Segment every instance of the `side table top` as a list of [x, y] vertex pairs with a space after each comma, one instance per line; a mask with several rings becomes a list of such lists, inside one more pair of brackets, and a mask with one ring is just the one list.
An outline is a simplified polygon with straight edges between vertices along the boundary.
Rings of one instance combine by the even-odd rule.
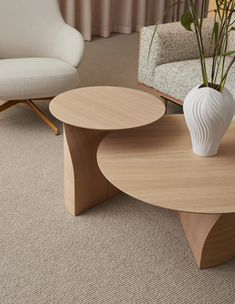
[[218, 155], [214, 157], [201, 157], [194, 154], [193, 155], [189, 133], [183, 115], [167, 115], [157, 122], [139, 129], [117, 132], [107, 135], [100, 144], [97, 155], [99, 167], [108, 180], [121, 190], [130, 195], [145, 202], [158, 206], [174, 210], [196, 213], [235, 213], [235, 123], [233, 123], [225, 135], [222, 142]]
[[98, 130], [119, 130], [137, 127], [149, 124], [156, 121], [164, 115], [165, 111], [165, 106], [161, 100], [150, 94], [137, 90], [118, 87], [87, 87], [73, 90], [60, 94], [51, 101], [50, 106], [50, 110], [53, 115], [65, 123], [82, 128]]

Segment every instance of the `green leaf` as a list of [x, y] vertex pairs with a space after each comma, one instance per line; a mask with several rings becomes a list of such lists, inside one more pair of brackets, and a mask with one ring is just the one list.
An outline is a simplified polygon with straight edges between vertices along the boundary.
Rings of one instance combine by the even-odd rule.
[[214, 24], [212, 38], [214, 38], [216, 44], [218, 42], [219, 32], [219, 24], [220, 23], [216, 22]]
[[187, 12], [183, 14], [181, 18], [181, 23], [184, 28], [189, 31], [192, 31], [193, 18], [191, 14], [189, 13], [191, 12]]

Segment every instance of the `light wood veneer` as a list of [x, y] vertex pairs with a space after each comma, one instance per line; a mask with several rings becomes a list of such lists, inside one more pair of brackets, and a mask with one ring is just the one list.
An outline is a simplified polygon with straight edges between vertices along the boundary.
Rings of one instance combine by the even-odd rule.
[[132, 128], [149, 124], [163, 116], [165, 112], [165, 107], [162, 101], [149, 94], [136, 90], [114, 87], [90, 87], [70, 91], [57, 96], [50, 104], [50, 110], [54, 116], [64, 122], [64, 160], [65, 194], [65, 204], [70, 213], [74, 215], [78, 215], [97, 204], [115, 195], [119, 192], [101, 173], [97, 163], [96, 155], [98, 146], [100, 142], [107, 133], [112, 130]]
[[216, 157], [202, 157], [195, 155], [192, 151], [191, 143], [189, 134], [183, 115], [166, 115], [165, 117], [151, 125], [138, 129], [112, 133], [107, 136], [102, 142], [98, 150], [98, 162], [101, 169], [105, 176], [114, 184], [123, 191], [148, 203], [165, 208], [181, 211], [199, 213], [230, 213], [235, 212], [235, 124], [233, 124], [224, 137], [219, 153]]
[[98, 150], [98, 163], [101, 170], [109, 181], [122, 191], [145, 202], [158, 206], [178, 211], [182, 225], [197, 263], [200, 268], [215, 266], [231, 259], [235, 254], [235, 149], [235, 125], [234, 123], [224, 137], [218, 156], [214, 157], [200, 157], [192, 153], [191, 142], [183, 115], [169, 115], [148, 126], [135, 130], [117, 132], [106, 136], [101, 143]]
[[50, 110], [54, 116], [65, 123], [78, 127], [95, 130], [113, 130], [128, 129], [142, 126], [154, 122], [163, 116], [165, 112], [165, 106], [161, 99], [141, 91], [127, 88], [113, 87], [102, 87], [89, 87], [68, 91], [57, 96], [50, 104]]
[[97, 164], [96, 155], [97, 149], [100, 142], [107, 132], [89, 130], [75, 127], [64, 123], [64, 186], [65, 204], [67, 208], [72, 215], [78, 215], [97, 204], [106, 200], [118, 194], [119, 190], [112, 185], [101, 173]]
[[235, 255], [235, 213], [227, 214], [200, 214], [179, 212], [178, 214], [186, 236], [197, 264], [201, 269], [216, 266], [224, 263], [232, 259]]

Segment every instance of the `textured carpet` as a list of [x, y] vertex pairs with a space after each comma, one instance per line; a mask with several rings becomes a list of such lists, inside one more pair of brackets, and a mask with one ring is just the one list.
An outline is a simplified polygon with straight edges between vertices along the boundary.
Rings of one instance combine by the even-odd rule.
[[[63, 205], [63, 174], [62, 135], [57, 137], [45, 126], [25, 106], [18, 106], [0, 114], [0, 304], [118, 304], [235, 304], [235, 260], [217, 268], [200, 271], [196, 266], [177, 218], [174, 213], [138, 201], [125, 195], [121, 195], [94, 208], [78, 217], [71, 217]], [[104, 84], [134, 86], [138, 42], [136, 35], [127, 36], [117, 35], [108, 40], [101, 39], [87, 44], [86, 55], [81, 67], [81, 85]], [[46, 102], [40, 102], [41, 107], [46, 111], [48, 106]]]

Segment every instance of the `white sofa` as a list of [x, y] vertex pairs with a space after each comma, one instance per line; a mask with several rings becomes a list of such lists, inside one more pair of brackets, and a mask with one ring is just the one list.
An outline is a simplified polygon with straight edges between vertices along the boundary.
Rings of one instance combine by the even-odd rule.
[[[141, 32], [138, 77], [138, 81], [145, 86], [155, 89], [160, 95], [166, 99], [179, 104], [183, 104], [183, 101], [189, 91], [195, 86], [202, 83], [199, 55], [196, 37], [194, 33], [185, 30], [179, 22], [165, 24], [159, 25], [153, 41], [149, 59], [148, 52], [155, 26], [144, 27]], [[203, 34], [203, 38], [205, 43], [207, 67], [209, 72], [212, 62], [211, 55], [212, 57], [211, 39], [213, 24], [213, 19], [207, 18], [204, 23]], [[235, 64], [231, 70], [226, 86], [231, 92], [235, 99]], [[235, 50], [235, 32], [230, 36], [229, 47], [230, 50]]]

